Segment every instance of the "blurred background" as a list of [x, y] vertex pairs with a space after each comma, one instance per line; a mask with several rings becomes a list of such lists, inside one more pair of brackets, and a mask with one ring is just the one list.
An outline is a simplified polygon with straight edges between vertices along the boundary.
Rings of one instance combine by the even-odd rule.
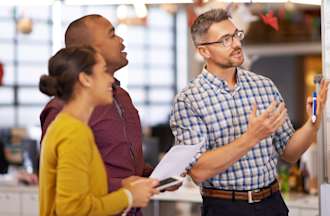
[[[13, 177], [22, 170], [27, 173], [37, 172], [40, 131], [39, 113], [49, 99], [38, 91], [38, 82], [41, 75], [47, 72], [47, 62], [50, 56], [64, 46], [64, 33], [69, 23], [81, 16], [94, 13], [103, 15], [115, 25], [117, 34], [123, 38], [128, 54], [129, 65], [114, 74], [129, 92], [139, 112], [144, 134], [144, 146], [145, 159], [155, 166], [161, 157], [173, 144], [173, 137], [168, 124], [170, 111], [174, 96], [201, 71], [203, 64], [201, 57], [196, 53], [189, 34], [191, 24], [198, 15], [212, 8], [225, 8], [230, 12], [234, 21], [246, 34], [243, 44], [246, 58], [244, 67], [258, 74], [264, 75], [272, 79], [280, 90], [288, 108], [289, 114], [295, 128], [299, 128], [306, 120], [305, 103], [306, 97], [311, 95], [314, 90], [313, 76], [322, 73], [321, 22], [321, 0], [206, 0], [163, 0], [92, 0], [15, 0], [7, 1], [1, 0], [0, 5], [0, 174], [0, 215], [37, 215], [37, 189], [33, 187], [26, 187], [16, 182], [17, 177]], [[315, 146], [313, 146], [294, 167], [283, 162], [279, 163], [279, 176], [283, 192], [287, 197], [292, 216], [318, 215], [317, 159]], [[145, 215], [200, 215], [200, 198], [197, 187], [187, 178], [183, 191], [171, 194], [162, 194], [145, 209]], [[20, 182], [30, 183], [23, 178]]]

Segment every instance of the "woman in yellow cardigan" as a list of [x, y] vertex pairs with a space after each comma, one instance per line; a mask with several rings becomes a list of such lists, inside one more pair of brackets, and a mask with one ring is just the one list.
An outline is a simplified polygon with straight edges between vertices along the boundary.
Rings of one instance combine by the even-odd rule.
[[119, 214], [131, 207], [142, 207], [146, 206], [151, 196], [159, 191], [153, 188], [159, 183], [155, 180], [137, 177], [131, 177], [123, 180], [123, 188], [108, 194], [107, 177], [104, 165], [99, 152], [96, 146], [92, 132], [87, 123], [95, 106], [112, 103], [112, 85], [114, 81], [113, 77], [106, 72], [106, 63], [102, 56], [91, 47], [85, 46], [81, 47], [66, 48], [61, 50], [49, 60], [49, 75], [42, 75], [39, 84], [39, 89], [44, 93], [50, 96], [57, 96], [66, 102], [62, 111], [49, 127], [43, 140], [40, 164], [40, 186], [39, 190], [40, 208], [40, 216], [71, 215], [77, 216], [92, 215], [98, 216]]

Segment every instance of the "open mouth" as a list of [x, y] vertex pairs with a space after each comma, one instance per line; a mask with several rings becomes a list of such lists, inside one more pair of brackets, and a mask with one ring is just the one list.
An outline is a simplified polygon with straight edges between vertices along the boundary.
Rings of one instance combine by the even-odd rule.
[[127, 53], [128, 52], [124, 51], [126, 47], [124, 46], [126, 45], [122, 45], [121, 54], [125, 55], [126, 57]]
[[241, 50], [237, 50], [233, 52], [232, 52], [231, 56], [236, 57], [237, 57], [237, 58], [242, 56], [242, 54]]

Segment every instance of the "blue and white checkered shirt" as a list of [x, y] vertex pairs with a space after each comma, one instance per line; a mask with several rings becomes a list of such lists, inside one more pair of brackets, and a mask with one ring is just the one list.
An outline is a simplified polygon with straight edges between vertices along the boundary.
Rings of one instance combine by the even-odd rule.
[[[237, 82], [234, 89], [230, 90], [226, 81], [220, 79], [210, 73], [205, 69], [185, 88], [176, 96], [171, 115], [170, 124], [175, 138], [176, 144], [191, 145], [204, 143], [199, 153], [195, 157], [191, 165], [197, 162], [202, 153], [228, 144], [239, 138], [242, 134], [246, 132], [248, 125], [248, 118], [252, 110], [252, 105], [255, 100], [257, 107], [257, 115], [265, 111], [274, 99], [278, 102], [283, 102], [281, 95], [271, 80], [267, 78], [245, 70], [238, 68], [236, 74]], [[263, 140], [253, 148], [244, 156], [225, 171], [203, 182], [201, 186], [229, 190], [251, 190], [261, 188], [267, 186], [274, 181], [277, 175], [276, 166], [278, 161], [278, 157], [283, 151], [288, 141], [294, 132], [292, 125], [288, 117], [284, 124], [273, 134], [269, 137]]]

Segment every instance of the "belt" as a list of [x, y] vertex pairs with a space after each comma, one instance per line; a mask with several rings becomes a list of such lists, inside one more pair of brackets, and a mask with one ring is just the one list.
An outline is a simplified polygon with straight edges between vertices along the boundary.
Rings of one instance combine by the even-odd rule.
[[202, 191], [202, 196], [207, 197], [218, 198], [232, 200], [239, 200], [248, 201], [248, 203], [253, 203], [262, 201], [262, 200], [267, 198], [277, 191], [279, 191], [279, 185], [277, 181], [276, 181], [267, 187], [260, 189], [253, 190], [249, 191], [237, 191], [223, 190], [215, 189], [203, 188]]

